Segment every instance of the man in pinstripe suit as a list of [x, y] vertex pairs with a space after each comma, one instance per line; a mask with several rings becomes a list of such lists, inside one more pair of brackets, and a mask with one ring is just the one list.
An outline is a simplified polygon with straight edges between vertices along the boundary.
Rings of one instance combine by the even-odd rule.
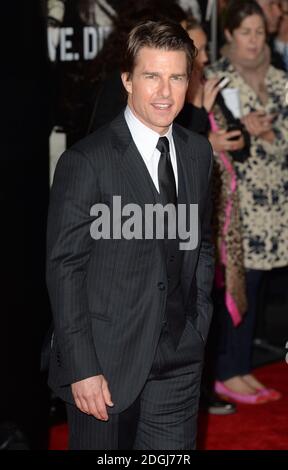
[[[112, 122], [76, 144], [62, 155], [57, 165], [51, 195], [48, 225], [47, 281], [53, 312], [55, 330], [51, 344], [49, 383], [52, 388], [67, 404], [70, 449], [195, 449], [196, 423], [204, 348], [212, 313], [210, 294], [213, 278], [213, 252], [210, 229], [211, 206], [209, 184], [212, 168], [212, 153], [207, 139], [172, 123], [183, 105], [195, 53], [193, 42], [182, 28], [174, 23], [146, 22], [135, 27], [129, 35], [122, 79], [128, 98], [127, 108]], [[91, 228], [96, 220], [92, 208], [100, 202], [112, 212], [111, 220], [122, 219], [113, 206], [114, 196], [121, 196], [122, 207], [135, 203], [143, 212], [148, 204], [198, 206], [197, 217], [190, 221], [187, 209], [187, 224], [199, 233], [196, 249], [181, 250], [179, 234], [169, 239], [166, 222], [164, 239], [124, 236], [124, 230], [119, 235], [98, 237], [93, 236]]]

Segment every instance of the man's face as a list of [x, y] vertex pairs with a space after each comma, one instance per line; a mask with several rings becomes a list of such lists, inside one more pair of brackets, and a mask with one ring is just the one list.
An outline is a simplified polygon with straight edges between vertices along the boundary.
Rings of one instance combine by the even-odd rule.
[[183, 107], [188, 84], [187, 69], [187, 59], [184, 51], [173, 51], [144, 47], [139, 50], [132, 74], [122, 73], [122, 80], [125, 88], [128, 93], [128, 104], [137, 118], [145, 125], [161, 135], [166, 133], [170, 125]]
[[281, 16], [281, 8], [280, 1], [274, 0], [257, 0], [258, 3], [261, 7], [265, 15], [267, 23], [268, 28], [268, 32], [271, 34], [277, 32]]

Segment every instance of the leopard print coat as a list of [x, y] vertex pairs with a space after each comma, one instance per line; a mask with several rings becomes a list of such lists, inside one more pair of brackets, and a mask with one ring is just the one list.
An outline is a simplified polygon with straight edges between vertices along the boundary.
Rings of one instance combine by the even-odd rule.
[[[285, 73], [270, 66], [266, 75], [265, 81], [269, 97], [265, 107], [260, 101], [256, 94], [248, 85], [234, 68], [227, 58], [223, 58], [207, 69], [207, 77], [218, 76], [226, 76], [230, 78], [229, 88], [238, 88], [243, 117], [253, 111], [265, 109], [266, 113], [275, 114], [273, 128], [276, 138], [272, 145], [259, 137], [251, 137], [250, 157], [243, 163], [234, 162], [237, 176], [237, 188], [239, 196], [244, 255], [244, 265], [246, 269], [270, 270], [275, 267], [288, 266], [288, 120], [287, 89], [288, 77]], [[215, 116], [220, 128], [223, 118], [215, 109]]]

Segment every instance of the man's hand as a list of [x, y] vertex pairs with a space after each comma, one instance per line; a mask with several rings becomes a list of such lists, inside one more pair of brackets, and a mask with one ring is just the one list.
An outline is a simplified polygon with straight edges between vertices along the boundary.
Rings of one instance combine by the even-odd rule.
[[90, 377], [72, 384], [71, 387], [76, 406], [83, 412], [87, 414], [92, 415], [96, 418], [103, 421], [108, 421], [108, 415], [106, 405], [110, 406], [114, 406], [108, 386], [107, 382], [103, 375], [97, 375], [99, 376]]
[[[229, 151], [234, 151], [239, 150], [243, 148], [245, 144], [243, 136], [240, 130], [228, 131], [222, 129], [216, 132], [210, 132], [209, 137], [210, 142], [214, 152]], [[237, 140], [229, 140], [234, 137], [238, 137]]]

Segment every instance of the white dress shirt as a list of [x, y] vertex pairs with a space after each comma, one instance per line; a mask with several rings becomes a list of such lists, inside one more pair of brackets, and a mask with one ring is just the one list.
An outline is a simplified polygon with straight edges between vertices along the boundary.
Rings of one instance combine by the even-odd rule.
[[[165, 136], [162, 136], [145, 125], [136, 117], [128, 105], [127, 106], [124, 113], [126, 121], [134, 142], [149, 172], [157, 191], [159, 192], [158, 171], [158, 165], [160, 157], [160, 151], [156, 148], [159, 138]], [[165, 135], [169, 140], [170, 152], [170, 156], [175, 178], [176, 188], [178, 194], [178, 178], [176, 154], [172, 133], [172, 123]]]

